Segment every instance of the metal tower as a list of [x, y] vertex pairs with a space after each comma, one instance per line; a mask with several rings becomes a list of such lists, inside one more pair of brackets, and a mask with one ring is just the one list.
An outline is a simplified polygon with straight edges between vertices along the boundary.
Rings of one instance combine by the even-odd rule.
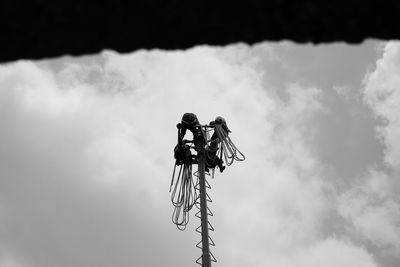
[[[174, 150], [174, 155], [176, 160], [172, 178], [170, 190], [174, 188], [172, 192], [171, 200], [175, 208], [172, 216], [172, 220], [180, 230], [184, 230], [189, 220], [189, 212], [194, 205], [200, 210], [194, 215], [201, 219], [201, 224], [196, 230], [201, 236], [201, 241], [195, 245], [202, 250], [202, 254], [195, 262], [204, 267], [211, 267], [211, 262], [216, 262], [216, 259], [210, 250], [210, 245], [215, 247], [215, 244], [209, 235], [209, 231], [215, 231], [207, 217], [214, 215], [207, 206], [207, 202], [213, 202], [206, 191], [207, 188], [212, 189], [206, 179], [206, 174], [209, 175], [209, 169], [213, 170], [218, 166], [221, 172], [225, 169], [224, 162], [229, 166], [235, 161], [242, 161], [246, 158], [236, 147], [231, 140], [229, 136], [230, 131], [226, 124], [225, 118], [218, 117], [208, 125], [200, 125], [196, 116], [192, 113], [185, 113], [182, 118], [182, 122], [177, 124], [178, 132], [178, 143]], [[193, 141], [183, 139], [187, 129], [193, 133]], [[198, 164], [198, 171], [192, 175], [192, 164]], [[191, 150], [197, 151], [197, 155], [192, 155]], [[210, 139], [209, 137], [209, 131], [214, 131]], [[178, 165], [179, 167], [179, 172], [175, 172]], [[197, 177], [196, 181], [193, 180], [193, 176]]]
[[[198, 229], [201, 228], [201, 240], [196, 246], [202, 249], [202, 256], [195, 261], [200, 264], [199, 260], [201, 259], [201, 263], [202, 267], [211, 267], [211, 261], [217, 262], [215, 258], [210, 251], [209, 246], [210, 246], [209, 227], [210, 224], [212, 231], [213, 229], [211, 225], [208, 220], [208, 215], [213, 215], [207, 206], [207, 202], [212, 200], [208, 196], [206, 190], [207, 186], [211, 188], [206, 180], [205, 173], [206, 160], [205, 155], [205, 150], [199, 151], [197, 156], [198, 160], [198, 182], [200, 193], [200, 213], [201, 225], [195, 230], [199, 232]], [[195, 216], [199, 217], [197, 212]], [[201, 248], [199, 245], [201, 241]], [[213, 242], [211, 244], [215, 245]]]

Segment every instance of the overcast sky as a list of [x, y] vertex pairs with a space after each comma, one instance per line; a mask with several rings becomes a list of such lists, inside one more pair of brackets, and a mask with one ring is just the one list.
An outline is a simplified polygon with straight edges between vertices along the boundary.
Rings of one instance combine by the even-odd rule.
[[234, 142], [247, 157], [246, 161], [235, 163], [210, 181], [212, 189], [209, 193], [213, 200], [210, 206], [215, 215], [210, 219], [216, 230], [210, 233], [217, 246], [211, 249], [219, 262], [214, 266], [335, 267], [339, 266], [398, 267], [400, 258], [400, 43], [371, 41], [354, 46], [339, 43], [315, 46], [289, 43], [262, 43], [252, 46], [237, 44], [224, 47], [197, 47], [183, 51], [144, 50], [123, 55], [107, 50], [98, 55], [35, 61], [20, 61], [0, 66], [0, 267], [66, 267], [197, 266], [194, 262], [202, 253], [195, 246], [201, 236], [193, 230], [200, 224], [193, 211], [187, 231], [180, 232], [170, 220], [173, 209], [168, 191], [174, 162], [173, 151], [177, 138], [176, 125], [184, 112], [196, 113], [201, 123], [207, 123], [219, 115], [226, 118]]

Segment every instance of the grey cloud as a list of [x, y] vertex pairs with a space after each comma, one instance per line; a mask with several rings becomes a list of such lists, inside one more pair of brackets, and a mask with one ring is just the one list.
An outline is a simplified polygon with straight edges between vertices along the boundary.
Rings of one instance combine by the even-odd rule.
[[382, 57], [377, 60], [374, 68], [367, 73], [363, 81], [364, 85], [363, 91], [365, 103], [370, 107], [378, 122], [376, 129], [377, 136], [384, 147], [382, 163], [372, 165], [353, 183], [351, 188], [341, 195], [339, 203], [339, 213], [350, 221], [352, 229], [348, 234], [353, 235], [357, 234], [362, 239], [368, 241], [370, 249], [385, 266], [396, 266], [400, 258], [399, 249], [400, 202], [398, 196], [400, 185], [398, 181], [399, 168], [398, 155], [400, 148], [398, 129], [399, 128], [398, 119], [400, 98], [398, 93], [400, 64], [399, 63], [399, 42], [388, 42], [382, 48]]
[[[227, 119], [234, 140], [247, 157], [245, 162], [231, 167], [211, 181], [213, 189], [210, 193], [216, 201], [212, 205], [216, 215], [214, 222], [217, 230], [214, 235], [217, 246], [214, 251], [222, 266], [264, 266], [269, 263], [284, 267], [300, 263], [304, 266], [319, 266], [325, 257], [342, 266], [376, 266], [375, 260], [363, 247], [339, 237], [324, 236], [322, 230], [324, 220], [335, 204], [329, 202], [334, 196], [331, 183], [326, 179], [326, 171], [313, 146], [316, 115], [324, 109], [321, 100], [323, 90], [296, 82], [282, 88], [286, 97], [282, 99], [274, 87], [267, 84], [257, 55], [240, 46], [232, 46], [227, 50], [202, 47], [183, 52], [142, 51], [124, 56], [108, 51], [103, 53], [90, 64], [71, 62], [55, 72], [44, 63], [38, 64], [22, 62], [0, 68], [0, 135], [1, 181], [0, 208], [1, 262], [16, 262], [24, 266], [176, 266], [178, 262], [184, 266], [192, 264], [200, 252], [194, 246], [200, 237], [190, 230], [183, 233], [176, 230], [170, 221], [172, 207], [169, 202], [168, 186], [173, 163], [172, 150], [176, 137], [175, 126], [183, 112], [195, 112], [204, 124], [221, 114]], [[270, 62], [282, 60], [267, 44], [262, 50], [277, 56]], [[194, 228], [199, 222], [192, 219], [190, 227]]]

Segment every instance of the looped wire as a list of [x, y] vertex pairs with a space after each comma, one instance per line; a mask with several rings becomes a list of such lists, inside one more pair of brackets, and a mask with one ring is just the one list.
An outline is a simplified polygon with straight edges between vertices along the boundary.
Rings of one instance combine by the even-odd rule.
[[215, 124], [215, 130], [220, 142], [219, 152], [221, 156], [223, 156], [226, 163], [229, 167], [235, 160], [237, 161], [241, 161], [245, 160], [245, 157], [243, 153], [238, 149], [230, 138], [228, 134], [222, 126], [221, 124]]

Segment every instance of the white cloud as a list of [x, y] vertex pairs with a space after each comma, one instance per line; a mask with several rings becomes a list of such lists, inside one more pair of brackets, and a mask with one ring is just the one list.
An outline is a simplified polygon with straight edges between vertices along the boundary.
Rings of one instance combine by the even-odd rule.
[[[215, 202], [211, 206], [217, 216], [212, 220], [217, 230], [213, 236], [218, 245], [213, 251], [223, 266], [265, 266], [266, 262], [276, 263], [280, 266], [292, 266], [298, 262], [305, 266], [357, 265], [364, 266], [375, 266], [374, 260], [363, 248], [335, 239], [327, 239], [321, 232], [324, 219], [335, 203], [329, 201], [332, 196], [331, 186], [324, 178], [324, 168], [313, 151], [313, 117], [323, 109], [319, 100], [322, 91], [316, 88], [306, 88], [294, 83], [283, 89], [288, 99], [281, 99], [275, 89], [268, 87], [250, 52], [241, 47], [233, 47], [228, 50], [203, 47], [184, 52], [141, 51], [122, 56], [112, 52], [102, 53], [100, 63], [83, 64], [73, 60], [56, 73], [42, 65], [28, 62], [21, 62], [0, 68], [0, 207], [0, 246], [21, 256], [21, 261], [37, 266], [130, 266], [134, 263], [143, 266], [176, 266], [178, 260], [183, 265], [190, 265], [200, 252], [194, 246], [197, 235], [190, 232], [190, 238], [175, 229], [170, 221], [172, 206], [169, 202], [168, 186], [173, 165], [172, 150], [176, 141], [176, 124], [184, 112], [195, 112], [202, 123], [207, 123], [219, 115], [225, 116], [232, 131], [232, 138], [248, 158], [245, 162], [235, 164], [211, 182], [214, 187], [210, 193]], [[198, 222], [191, 220], [191, 227], [197, 226]]]
[[280, 255], [271, 255], [270, 260], [263, 265], [261, 264], [256, 266], [261, 266], [270, 265], [280, 267], [296, 266], [303, 267], [318, 267], [322, 266], [327, 267], [342, 266], [346, 267], [349, 266], [364, 266], [373, 267], [378, 266], [375, 261], [374, 257], [362, 248], [355, 246], [350, 243], [334, 238], [328, 238], [297, 249], [294, 253], [289, 254], [283, 253]]
[[342, 194], [339, 200], [339, 213], [350, 222], [351, 228], [349, 235], [358, 235], [362, 240], [367, 240], [376, 248], [377, 254], [393, 255], [398, 261], [400, 244], [400, 200], [398, 196], [400, 185], [398, 178], [400, 171], [400, 110], [399, 106], [400, 100], [400, 46], [398, 42], [388, 42], [382, 48], [383, 54], [381, 58], [377, 60], [375, 68], [370, 71], [364, 79], [364, 101], [372, 110], [375, 116], [379, 119], [377, 129], [378, 136], [385, 148], [384, 155], [385, 167], [372, 166], [364, 173], [352, 187]]
[[384, 48], [382, 58], [377, 61], [375, 69], [365, 77], [364, 83], [365, 85], [365, 100], [368, 105], [370, 105], [377, 117], [383, 120], [383, 124], [380, 126], [379, 131], [381, 138], [386, 146], [385, 157], [385, 161], [396, 169], [400, 170], [400, 89], [400, 77], [399, 73], [400, 69], [400, 46], [398, 42], [388, 42]]
[[345, 242], [331, 238], [317, 243], [310, 247], [303, 250], [298, 251], [295, 259], [292, 265], [285, 265], [288, 266], [293, 266], [294, 264], [297, 266], [311, 267], [314, 266], [316, 267], [321, 266], [331, 267], [338, 266], [369, 266], [367, 267], [377, 266], [374, 259], [372, 255], [371, 255], [361, 248]]
[[7, 259], [0, 259], [0, 267], [25, 267], [28, 265], [24, 265], [18, 262], [13, 259], [9, 258], [5, 258]]
[[370, 241], [375, 245], [384, 249], [397, 250], [400, 246], [399, 240], [400, 236], [400, 206], [396, 199], [396, 193], [391, 186], [391, 179], [384, 173], [371, 169], [367, 174], [360, 182], [360, 184], [355, 186], [340, 197], [339, 213], [350, 221], [355, 228], [362, 236]]

